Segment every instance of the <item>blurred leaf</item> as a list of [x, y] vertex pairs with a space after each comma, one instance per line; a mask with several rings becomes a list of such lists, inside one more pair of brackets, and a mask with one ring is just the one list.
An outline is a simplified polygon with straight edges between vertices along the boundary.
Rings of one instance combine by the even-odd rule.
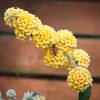
[[84, 92], [80, 92], [79, 95], [79, 100], [89, 100], [90, 96], [91, 96], [91, 92], [92, 88], [90, 85]]

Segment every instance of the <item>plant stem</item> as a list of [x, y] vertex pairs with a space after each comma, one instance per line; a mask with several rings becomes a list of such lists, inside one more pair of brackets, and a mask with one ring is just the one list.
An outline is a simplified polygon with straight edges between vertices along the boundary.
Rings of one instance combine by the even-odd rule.
[[67, 56], [68, 58], [71, 62], [73, 66], [73, 67], [77, 67], [78, 66], [72, 58], [72, 57], [69, 53]]

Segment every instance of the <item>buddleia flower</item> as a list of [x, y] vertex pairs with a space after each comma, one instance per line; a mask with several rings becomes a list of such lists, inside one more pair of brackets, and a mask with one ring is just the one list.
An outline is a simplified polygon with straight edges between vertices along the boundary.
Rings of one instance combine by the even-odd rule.
[[53, 45], [54, 41], [55, 33], [56, 33], [54, 29], [54, 28], [51, 27], [47, 25], [42, 25], [37, 31], [37, 33], [32, 37], [32, 41], [35, 46], [40, 48], [44, 48], [51, 47]]
[[41, 94], [39, 94], [35, 92], [30, 92], [28, 91], [24, 93], [23, 100], [45, 100], [45, 97], [40, 95]]
[[51, 47], [47, 48], [44, 50], [44, 60], [45, 64], [52, 68], [58, 68], [62, 65], [64, 64], [65, 59], [65, 55], [63, 50], [58, 50], [55, 48], [51, 48], [53, 47], [49, 48]]
[[24, 39], [31, 38], [31, 36], [33, 36], [42, 24], [40, 20], [41, 19], [37, 19], [39, 18], [34, 16], [36, 15], [33, 15], [26, 11], [22, 11], [24, 12], [19, 13], [16, 15], [14, 21], [13, 19], [13, 23], [14, 31], [18, 39]]
[[57, 32], [56, 39], [56, 47], [59, 49], [61, 49], [65, 51], [66, 53], [71, 52], [74, 50], [72, 49], [77, 47], [77, 40], [73, 34], [73, 33], [67, 30], [60, 30]]
[[9, 8], [5, 11], [4, 16], [4, 20], [6, 24], [7, 25], [11, 27], [12, 27], [12, 20], [14, 19], [15, 15], [21, 11], [23, 11], [23, 10], [16, 7], [13, 7]]
[[13, 89], [8, 89], [6, 93], [6, 94], [10, 99], [11, 100], [15, 100], [16, 98], [16, 91]]
[[[17, 37], [17, 38], [21, 40], [30, 39], [32, 35], [33, 36], [36, 32], [37, 29], [38, 31], [38, 29], [42, 24], [41, 20], [39, 18], [32, 14], [27, 11], [23, 10], [19, 8], [15, 9], [16, 8], [10, 8], [5, 12], [5, 16], [7, 17], [4, 18], [6, 23], [7, 23], [11, 21], [12, 26]], [[12, 19], [8, 16], [13, 16], [13, 18]]]
[[86, 90], [89, 86], [92, 86], [92, 80], [93, 82], [91, 74], [86, 68], [79, 66], [75, 68], [70, 71], [69, 72], [67, 80], [67, 82], [69, 86], [70, 87], [77, 92], [82, 92]]
[[90, 57], [88, 53], [84, 50], [80, 49], [75, 49], [77, 50], [74, 50], [72, 54], [72, 58], [77, 64], [78, 65], [82, 66], [86, 68], [88, 68], [88, 67], [90, 63]]

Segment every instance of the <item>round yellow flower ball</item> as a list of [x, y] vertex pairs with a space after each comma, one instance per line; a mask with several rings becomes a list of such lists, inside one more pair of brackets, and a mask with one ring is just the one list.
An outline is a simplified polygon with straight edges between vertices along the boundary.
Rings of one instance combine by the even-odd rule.
[[44, 60], [45, 64], [52, 68], [58, 68], [62, 65], [64, 64], [65, 59], [65, 55], [63, 51], [64, 50], [55, 50], [57, 49], [50, 47], [52, 48], [46, 48], [44, 51]]
[[69, 32], [71, 31], [65, 30], [59, 30], [56, 35], [56, 40], [55, 38], [56, 46], [59, 50], [60, 49], [64, 50], [66, 52], [72, 52], [74, 47], [75, 49], [77, 46], [77, 40], [73, 34], [74, 33]]
[[12, 27], [12, 21], [15, 15], [21, 11], [23, 11], [23, 10], [16, 7], [12, 7], [10, 8], [9, 8], [5, 11], [4, 16], [4, 20], [6, 24], [7, 25], [11, 27]]
[[14, 19], [13, 20], [13, 27], [16, 35], [18, 39], [24, 40], [30, 38], [35, 34], [36, 34], [37, 31], [42, 24], [40, 19], [37, 19], [39, 18], [34, 16], [36, 15], [33, 15], [26, 11], [22, 11], [24, 12], [21, 12], [17, 14], [16, 15]]
[[37, 30], [37, 34], [36, 34], [32, 37], [32, 41], [34, 45], [40, 48], [45, 48], [50, 47], [54, 44], [54, 40], [55, 34], [56, 33], [54, 29], [54, 28], [51, 27], [47, 25], [43, 25]]
[[41, 20], [37, 17], [34, 15], [33, 15], [27, 11], [23, 10], [24, 9], [16, 8], [12, 7], [12, 8], [7, 9], [4, 15], [4, 19], [7, 25], [11, 26], [12, 27], [13, 27], [15, 33], [18, 39], [23, 40], [27, 39], [31, 39], [31, 38], [36, 32], [42, 24]]
[[93, 82], [91, 74], [87, 69], [80, 66], [79, 66], [75, 68], [70, 71], [67, 79], [67, 82], [69, 86], [70, 87], [74, 90], [78, 92], [84, 92], [88, 87], [92, 85], [92, 80]]
[[86, 68], [88, 68], [88, 67], [90, 63], [90, 57], [86, 51], [81, 49], [78, 49], [74, 50], [72, 54], [72, 58], [76, 63], [78, 65], [82, 66]]

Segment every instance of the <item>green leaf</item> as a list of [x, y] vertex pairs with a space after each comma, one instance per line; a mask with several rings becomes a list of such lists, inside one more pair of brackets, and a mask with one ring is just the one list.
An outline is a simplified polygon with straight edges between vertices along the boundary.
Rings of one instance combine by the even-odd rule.
[[79, 100], [89, 100], [90, 96], [91, 96], [91, 92], [92, 88], [90, 85], [84, 92], [80, 92], [79, 95]]

